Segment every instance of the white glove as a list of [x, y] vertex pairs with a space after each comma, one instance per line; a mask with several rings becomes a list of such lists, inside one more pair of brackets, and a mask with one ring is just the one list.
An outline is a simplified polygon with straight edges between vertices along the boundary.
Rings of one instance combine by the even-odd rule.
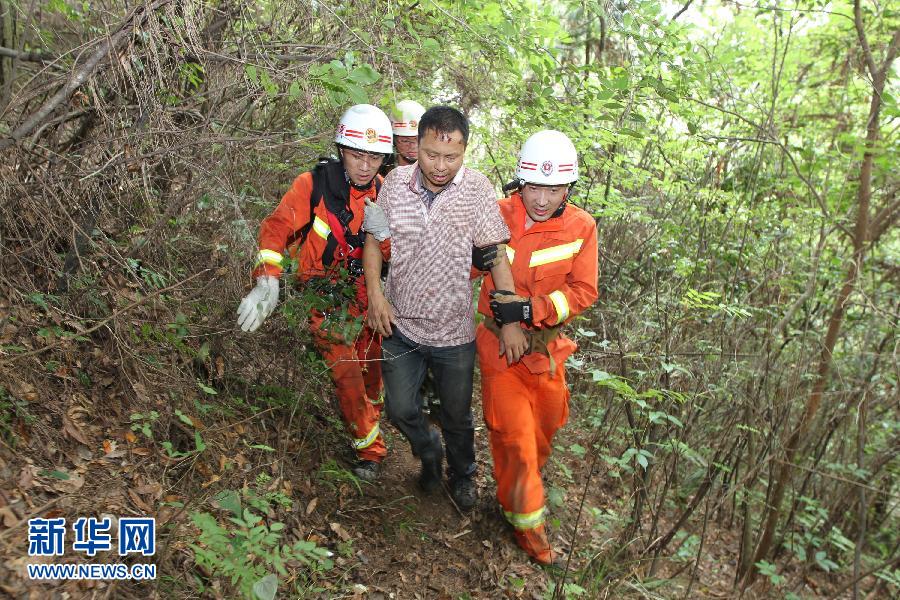
[[380, 242], [390, 237], [391, 235], [388, 219], [383, 209], [366, 197], [365, 204], [365, 209], [362, 229], [371, 234]]
[[241, 302], [238, 309], [238, 324], [244, 332], [254, 332], [274, 310], [278, 303], [279, 289], [279, 278], [264, 275], [257, 278], [257, 284], [254, 288]]

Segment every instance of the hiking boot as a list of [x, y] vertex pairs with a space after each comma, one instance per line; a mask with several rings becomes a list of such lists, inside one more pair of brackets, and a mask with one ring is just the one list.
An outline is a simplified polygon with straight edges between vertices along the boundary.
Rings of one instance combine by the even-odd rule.
[[353, 466], [352, 470], [353, 474], [360, 479], [367, 482], [373, 482], [377, 480], [380, 472], [380, 464], [377, 462], [369, 460], [360, 460]]
[[456, 477], [452, 483], [451, 490], [452, 498], [459, 508], [464, 511], [470, 511], [475, 505], [478, 498], [477, 488], [473, 477], [470, 476], [466, 477]]

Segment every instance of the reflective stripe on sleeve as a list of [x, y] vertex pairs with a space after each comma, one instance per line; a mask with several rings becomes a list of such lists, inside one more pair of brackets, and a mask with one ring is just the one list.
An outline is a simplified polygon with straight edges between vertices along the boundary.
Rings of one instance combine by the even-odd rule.
[[353, 441], [353, 445], [356, 450], [362, 450], [372, 445], [377, 438], [380, 432], [379, 425], [376, 423], [375, 425], [366, 437], [362, 438], [355, 438]]
[[269, 264], [277, 267], [281, 267], [282, 259], [283, 258], [281, 253], [273, 250], [263, 249], [258, 252], [255, 267], [257, 267], [263, 264]]
[[570, 258], [576, 255], [580, 249], [583, 243], [583, 239], [578, 239], [573, 242], [546, 248], [533, 252], [530, 259], [529, 266], [534, 267]]
[[544, 523], [544, 517], [545, 507], [542, 507], [537, 510], [530, 513], [516, 513], [505, 511], [503, 512], [509, 522], [517, 529], [533, 529]]
[[515, 250], [508, 245], [506, 245], [506, 251], [509, 263], [512, 264], [515, 254]]
[[316, 216], [313, 223], [313, 229], [322, 239], [327, 239], [330, 233], [331, 233], [331, 229], [327, 223], [320, 218], [321, 217]]
[[562, 323], [569, 315], [569, 305], [566, 297], [564, 293], [558, 290], [548, 294], [556, 310], [557, 318], [556, 324]]

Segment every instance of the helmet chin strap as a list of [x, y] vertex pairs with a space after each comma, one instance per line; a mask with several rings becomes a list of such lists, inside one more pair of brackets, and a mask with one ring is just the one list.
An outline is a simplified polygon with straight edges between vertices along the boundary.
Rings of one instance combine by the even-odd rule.
[[566, 205], [568, 201], [568, 189], [563, 200], [559, 206], [549, 218], [555, 218], [560, 217], [563, 213], [565, 209]]

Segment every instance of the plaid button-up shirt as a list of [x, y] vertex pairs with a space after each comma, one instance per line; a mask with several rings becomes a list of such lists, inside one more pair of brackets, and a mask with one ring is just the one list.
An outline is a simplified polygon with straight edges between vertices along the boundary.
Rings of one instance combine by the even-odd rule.
[[494, 188], [486, 177], [477, 171], [462, 167], [453, 180], [435, 196], [428, 207], [417, 164], [396, 168], [387, 175], [376, 201], [384, 210], [389, 220], [391, 232], [391, 264], [386, 284], [386, 295], [396, 310], [396, 327], [411, 340], [424, 345], [443, 347], [464, 344], [474, 340], [473, 290], [470, 278], [473, 245], [480, 246], [504, 242], [510, 238], [509, 230], [500, 213]]

